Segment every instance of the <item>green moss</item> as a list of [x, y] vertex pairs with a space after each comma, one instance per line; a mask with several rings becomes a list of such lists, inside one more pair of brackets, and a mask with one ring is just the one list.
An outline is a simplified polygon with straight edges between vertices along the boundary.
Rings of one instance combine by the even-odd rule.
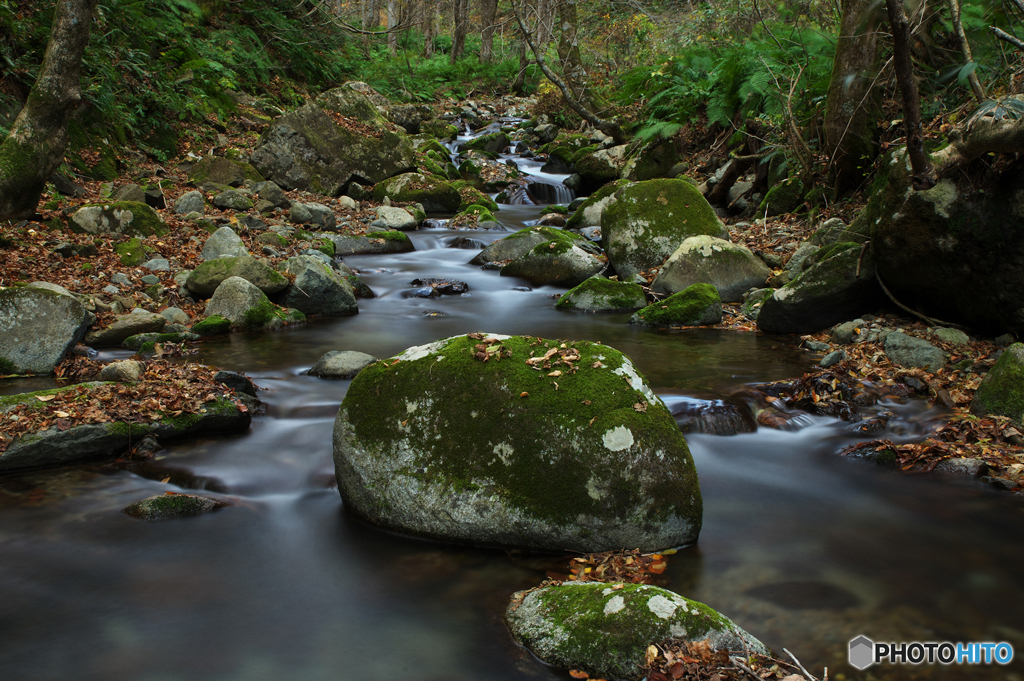
[[250, 308], [245, 313], [240, 327], [251, 330], [263, 328], [269, 324], [276, 318], [275, 309], [272, 303], [268, 299], [264, 298], [258, 304]]
[[410, 241], [409, 237], [404, 233], [400, 231], [387, 231], [385, 232], [379, 232], [372, 234], [373, 238], [379, 238], [390, 241], [406, 243]]
[[1009, 417], [1018, 428], [1024, 427], [1024, 344], [1016, 343], [1005, 350], [979, 387], [971, 404], [971, 412], [980, 415], [1001, 415]]
[[192, 332], [202, 336], [209, 336], [227, 333], [230, 329], [231, 325], [231, 321], [219, 315], [213, 315], [193, 324], [191, 328]]
[[436, 119], [422, 122], [420, 126], [421, 133], [430, 135], [439, 139], [455, 139], [458, 134], [458, 130], [455, 125], [443, 120]]
[[589, 196], [567, 220], [566, 229], [572, 229], [584, 226], [583, 223], [584, 210], [613, 194], [621, 187], [631, 184], [628, 180], [622, 179], [610, 183], [603, 186]]
[[[561, 524], [573, 522], [580, 515], [614, 516], [635, 505], [641, 484], [635, 477], [603, 465], [592, 471], [598, 478], [611, 481], [605, 495], [592, 495], [585, 489], [589, 478], [580, 471], [595, 467], [585, 444], [620, 426], [641, 434], [650, 451], [666, 452], [660, 464], [676, 472], [657, 476], [650, 493], [659, 499], [678, 499], [678, 505], [662, 505], [645, 519], [651, 522], [664, 521], [670, 512], [700, 523], [700, 505], [691, 495], [698, 486], [688, 450], [668, 410], [660, 400], [652, 399], [642, 414], [633, 407], [650, 399], [624, 381], [624, 372], [634, 371], [626, 358], [613, 349], [583, 340], [564, 344], [578, 351], [577, 371], [559, 365], [562, 376], [550, 376], [552, 369], [536, 370], [525, 362], [532, 356], [543, 356], [550, 347], [559, 348], [560, 342], [512, 336], [491, 347], [492, 358], [484, 363], [475, 358], [477, 340], [463, 336], [449, 340], [435, 354], [414, 360], [377, 362], [363, 370], [353, 381], [342, 405], [361, 445], [381, 453], [394, 450], [403, 441], [417, 441], [417, 453], [408, 468], [439, 489], [469, 485], [478, 479], [494, 480], [494, 491], [505, 503], [535, 517]], [[518, 453], [506, 463], [497, 454], [503, 441]], [[416, 407], [425, 400], [435, 406], [429, 413]], [[543, 452], [557, 452], [551, 460], [539, 460]], [[404, 422], [394, 416], [409, 415]]]
[[60, 218], [56, 217], [52, 217], [45, 223], [49, 230], [54, 231], [59, 231], [65, 229], [65, 224]]
[[106, 428], [107, 432], [122, 438], [126, 438], [132, 440], [138, 440], [144, 437], [150, 433], [152, 429], [149, 424], [137, 423], [129, 423], [121, 421], [115, 421], [107, 424]]
[[842, 252], [852, 249], [860, 249], [861, 245], [855, 242], [840, 242], [827, 247], [823, 248], [818, 252], [814, 254], [815, 260], [817, 262], [821, 262]]
[[168, 229], [154, 209], [142, 202], [124, 201], [117, 201], [99, 204], [93, 204], [101, 207], [106, 211], [111, 211], [116, 216], [126, 211], [131, 212], [131, 218], [121, 231], [125, 234], [131, 234], [144, 237], [153, 236], [160, 236], [167, 233]]
[[759, 207], [759, 213], [763, 214], [767, 212], [768, 217], [796, 211], [802, 204], [805, 188], [803, 182], [798, 178], [789, 178], [772, 187], [766, 194]]
[[0, 357], [0, 375], [13, 375], [18, 374], [16, 365], [12, 362], [6, 358]]
[[709, 309], [717, 308], [719, 322], [721, 318], [721, 300], [716, 288], [709, 284], [700, 283], [692, 285], [660, 302], [652, 304], [636, 313], [630, 321], [634, 323], [658, 327], [698, 325], [708, 323]]
[[120, 243], [114, 245], [114, 251], [119, 257], [121, 264], [127, 266], [132, 267], [140, 265], [148, 259], [148, 254], [153, 251], [143, 243], [141, 239], [137, 238], [133, 238], [128, 241]]
[[330, 257], [334, 257], [336, 249], [334, 242], [329, 239], [319, 239], [314, 242], [316, 245], [316, 249]]
[[568, 210], [567, 206], [554, 204], [544, 207], [544, 211], [547, 213], [554, 213], [564, 215], [568, 215]]
[[143, 333], [141, 334], [136, 334], [125, 339], [122, 343], [121, 347], [126, 349], [137, 350], [146, 350], [146, 345], [150, 345], [149, 349], [151, 352], [153, 343], [180, 343], [195, 340], [194, 334], [184, 333]]
[[556, 309], [567, 310], [634, 311], [644, 306], [646, 300], [643, 288], [637, 284], [609, 280], [602, 277], [591, 277], [561, 296], [555, 305]]

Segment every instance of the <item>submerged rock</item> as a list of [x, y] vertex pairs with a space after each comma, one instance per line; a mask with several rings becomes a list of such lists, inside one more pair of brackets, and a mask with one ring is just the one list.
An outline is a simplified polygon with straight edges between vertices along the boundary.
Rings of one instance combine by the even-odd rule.
[[648, 646], [673, 638], [694, 642], [708, 640], [713, 650], [724, 650], [745, 655], [749, 653], [765, 655], [770, 653], [765, 645], [727, 618], [705, 605], [656, 586], [635, 584], [575, 583], [568, 582], [519, 592], [513, 595], [505, 616], [513, 637], [546, 663], [557, 667], [587, 671], [593, 678], [623, 679], [638, 681], [644, 677], [645, 657]]
[[175, 493], [150, 497], [135, 503], [125, 508], [123, 512], [132, 517], [142, 520], [162, 520], [203, 514], [230, 505], [224, 501], [191, 494], [179, 494]]
[[444, 541], [537, 550], [595, 551], [631, 547], [651, 550], [695, 542], [701, 525], [701, 498], [695, 470], [686, 443], [665, 405], [655, 396], [628, 359], [612, 348], [582, 341], [561, 343], [530, 338], [471, 334], [408, 349], [401, 355], [365, 368], [352, 382], [334, 425], [334, 454], [339, 490], [348, 510], [386, 529]]
[[354, 377], [363, 369], [378, 360], [370, 354], [354, 351], [329, 351], [318, 360], [308, 372], [309, 374], [320, 378], [341, 379], [346, 379]]

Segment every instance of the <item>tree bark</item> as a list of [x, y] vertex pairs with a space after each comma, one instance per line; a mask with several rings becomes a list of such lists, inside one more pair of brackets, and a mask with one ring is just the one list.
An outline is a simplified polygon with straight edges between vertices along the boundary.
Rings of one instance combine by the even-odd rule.
[[436, 12], [434, 0], [427, 0], [421, 4], [422, 20], [422, 30], [424, 38], [424, 58], [430, 58], [434, 53], [434, 40], [437, 36], [436, 25]]
[[587, 74], [583, 68], [579, 47], [578, 36], [577, 0], [562, 0], [558, 6], [559, 28], [559, 40], [557, 48], [562, 68], [562, 75], [575, 98], [581, 101], [585, 100]]
[[488, 64], [492, 61], [493, 55], [493, 40], [496, 27], [495, 22], [497, 14], [498, 0], [480, 0], [481, 26], [481, 39], [480, 62]]
[[[948, 0], [953, 28], [959, 42], [963, 56], [968, 64], [973, 62], [973, 55], [962, 24], [961, 17], [961, 9], [958, 0]], [[967, 78], [975, 97], [979, 104], [986, 100], [984, 90], [976, 74], [973, 71]]]
[[388, 0], [386, 6], [387, 30], [388, 28], [387, 41], [388, 51], [392, 57], [397, 56], [398, 36], [397, 31], [394, 30], [399, 22], [399, 13], [398, 0]]
[[924, 150], [923, 139], [923, 129], [920, 116], [920, 106], [918, 90], [910, 57], [909, 26], [902, 0], [885, 0], [893, 37], [894, 51], [893, 58], [897, 80], [902, 94], [904, 120], [907, 133], [907, 150], [911, 161], [913, 176], [913, 189], [918, 190], [929, 189], [936, 184], [935, 170]]
[[95, 0], [61, 0], [57, 5], [50, 37], [39, 76], [30, 93], [27, 102], [15, 121], [7, 137], [0, 146], [0, 220], [25, 218], [34, 214], [46, 182], [62, 161], [67, 139], [67, 123], [81, 100], [80, 83], [81, 61], [88, 41]]
[[461, 57], [464, 50], [468, 24], [468, 10], [469, 0], [452, 0], [453, 16], [453, 29], [452, 46], [450, 56], [451, 63], [455, 64], [457, 60]]
[[830, 158], [829, 175], [837, 197], [860, 185], [870, 171], [876, 151], [873, 141], [874, 121], [878, 97], [872, 94], [873, 74], [878, 71], [876, 18], [872, 16], [874, 4], [872, 0], [843, 0], [841, 22], [827, 96], [824, 118], [825, 149]]

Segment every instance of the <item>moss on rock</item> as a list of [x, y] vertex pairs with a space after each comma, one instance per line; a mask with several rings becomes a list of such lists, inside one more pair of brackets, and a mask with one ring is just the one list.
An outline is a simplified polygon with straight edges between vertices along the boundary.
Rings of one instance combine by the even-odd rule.
[[231, 321], [219, 315], [212, 315], [195, 323], [192, 327], [192, 332], [201, 336], [209, 336], [227, 333], [231, 327]]
[[696, 475], [686, 444], [667, 408], [650, 390], [628, 359], [613, 349], [589, 342], [565, 342], [519, 337], [456, 337], [408, 350], [399, 356], [368, 366], [353, 380], [334, 425], [334, 453], [340, 492], [348, 508], [378, 525], [402, 532], [456, 542], [519, 548], [592, 551], [640, 546], [652, 549], [695, 541], [701, 522], [701, 501]]
[[1009, 417], [1017, 428], [1024, 428], [1024, 343], [1015, 343], [1006, 349], [986, 376], [977, 390], [970, 406], [971, 412], [979, 416], [992, 415], [1000, 415]]
[[556, 309], [569, 310], [611, 312], [632, 312], [646, 306], [646, 298], [642, 287], [637, 284], [609, 280], [602, 277], [591, 277], [562, 295], [555, 305]]
[[132, 517], [143, 520], [161, 520], [198, 515], [229, 505], [223, 501], [191, 494], [165, 494], [158, 496], [150, 497], [133, 504], [124, 509], [124, 513]]
[[117, 254], [122, 265], [133, 267], [140, 265], [147, 260], [149, 254], [153, 251], [144, 244], [142, 240], [138, 238], [133, 238], [127, 241], [119, 243], [114, 245], [114, 251]]
[[721, 322], [723, 313], [721, 300], [715, 287], [709, 284], [694, 284], [662, 301], [650, 305], [639, 311], [630, 319], [630, 323], [639, 325], [660, 327], [713, 325]]

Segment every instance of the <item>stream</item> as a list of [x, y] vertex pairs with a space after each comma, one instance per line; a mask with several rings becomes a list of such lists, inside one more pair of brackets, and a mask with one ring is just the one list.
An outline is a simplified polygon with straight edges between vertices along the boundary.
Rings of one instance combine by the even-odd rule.
[[[266, 409], [244, 434], [168, 443], [155, 460], [126, 467], [100, 461], [0, 477], [0, 677], [6, 681], [180, 681], [385, 680], [424, 681], [568, 679], [514, 644], [501, 618], [511, 592], [537, 585], [558, 558], [473, 549], [405, 538], [374, 529], [347, 514], [337, 491], [331, 453], [332, 421], [350, 381], [323, 381], [303, 373], [329, 350], [359, 350], [382, 358], [439, 338], [475, 331], [600, 341], [626, 353], [670, 407], [687, 400], [723, 398], [751, 383], [798, 377], [818, 358], [794, 346], [797, 339], [708, 329], [667, 332], [629, 326], [626, 316], [559, 312], [552, 307], [560, 289], [535, 286], [466, 264], [477, 251], [450, 247], [459, 236], [490, 242], [505, 234], [429, 229], [411, 233], [414, 253], [345, 258], [379, 297], [360, 301], [360, 314], [262, 334], [234, 334], [204, 342], [189, 359], [247, 373], [261, 387]], [[867, 437], [830, 418], [806, 417], [797, 431], [767, 430], [733, 436], [687, 435], [704, 496], [704, 523], [699, 542], [670, 558], [663, 585], [720, 611], [780, 653], [786, 646], [816, 675], [827, 665], [830, 678], [1024, 679], [1022, 654], [1009, 666], [884, 666], [859, 674], [846, 664], [847, 642], [861, 633], [876, 641], [1005, 641], [1024, 652], [1024, 502], [971, 481], [937, 474], [908, 475], [835, 456], [838, 449]], [[166, 522], [139, 522], [120, 510], [146, 496], [196, 489], [230, 499], [234, 506], [204, 516]], [[921, 401], [879, 406], [897, 414], [881, 436], [903, 441], [919, 438], [924, 424], [940, 415]], [[469, 283], [469, 295], [427, 299], [410, 297], [412, 279], [445, 276]], [[497, 218], [511, 231], [541, 216], [541, 206], [503, 206]], [[11, 392], [46, 387], [5, 381], [0, 390]]]

